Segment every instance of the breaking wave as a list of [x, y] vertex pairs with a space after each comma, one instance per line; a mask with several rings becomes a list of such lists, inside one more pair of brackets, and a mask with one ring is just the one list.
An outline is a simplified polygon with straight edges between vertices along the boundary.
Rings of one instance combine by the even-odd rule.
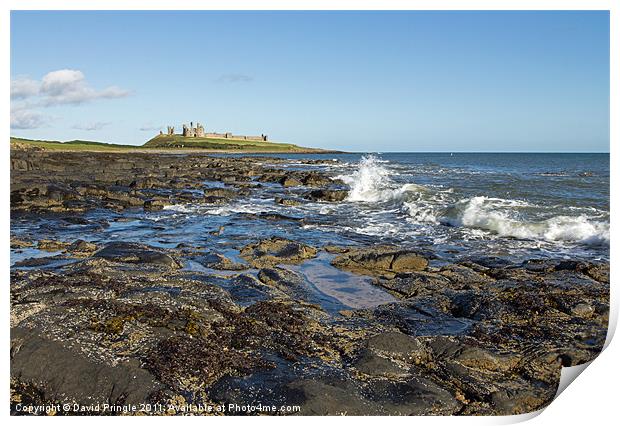
[[346, 201], [357, 202], [383, 202], [395, 200], [402, 198], [403, 194], [410, 192], [421, 191], [425, 189], [423, 186], [411, 183], [405, 184], [399, 187], [390, 177], [391, 172], [381, 164], [388, 162], [371, 155], [362, 157], [356, 171], [349, 175], [341, 175], [336, 177], [351, 187]]
[[447, 209], [444, 216], [438, 219], [438, 222], [449, 225], [480, 229], [493, 232], [500, 236], [527, 239], [554, 241], [576, 242], [591, 245], [597, 245], [608, 244], [610, 237], [609, 226], [608, 222], [598, 221], [585, 215], [575, 216], [569, 216], [561, 215], [538, 221], [529, 221], [513, 217], [515, 209], [530, 206], [522, 201], [482, 197], [481, 196], [459, 201]]
[[544, 207], [531, 204], [525, 201], [479, 196], [458, 200], [454, 195], [452, 188], [440, 190], [411, 183], [400, 184], [391, 177], [396, 173], [387, 167], [386, 162], [372, 155], [362, 157], [353, 173], [336, 176], [351, 188], [345, 201], [370, 203], [399, 202], [410, 223], [432, 225], [444, 225], [486, 231], [501, 237], [507, 237], [554, 242], [570, 242], [595, 246], [609, 244], [610, 234], [608, 221], [585, 214], [575, 216], [559, 214], [553, 215]]

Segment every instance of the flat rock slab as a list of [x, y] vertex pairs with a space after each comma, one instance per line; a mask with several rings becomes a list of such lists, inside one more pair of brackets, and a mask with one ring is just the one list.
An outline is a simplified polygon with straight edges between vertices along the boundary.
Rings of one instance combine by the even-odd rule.
[[218, 270], [237, 271], [245, 270], [249, 268], [249, 265], [244, 264], [233, 261], [223, 255], [219, 253], [209, 253], [196, 259], [197, 262], [206, 267]]
[[37, 335], [27, 329], [18, 327], [11, 330], [11, 375], [21, 380], [44, 384], [45, 393], [44, 400], [52, 401], [72, 402], [87, 406], [106, 403], [141, 404], [149, 400], [149, 397], [161, 387], [152, 374], [145, 370], [134, 366], [124, 365], [110, 366], [92, 361], [75, 350], [67, 348], [60, 343]]
[[147, 245], [135, 243], [123, 242], [113, 242], [108, 244], [102, 249], [95, 253], [93, 257], [103, 258], [114, 262], [138, 264], [150, 264], [159, 265], [174, 269], [182, 267], [181, 263], [168, 254]]
[[374, 248], [352, 249], [335, 257], [332, 262], [332, 265], [339, 268], [366, 275], [385, 276], [393, 276], [397, 273], [423, 271], [428, 265], [428, 260], [413, 251], [400, 249], [393, 247], [378, 247]]
[[253, 266], [258, 268], [274, 266], [281, 263], [286, 264], [297, 264], [302, 262], [307, 259], [314, 258], [317, 254], [317, 249], [305, 244], [282, 238], [272, 237], [271, 239], [263, 240], [257, 243], [249, 244], [242, 248], [239, 255], [246, 260]]
[[453, 414], [462, 406], [451, 393], [432, 380], [421, 376], [414, 376], [408, 380], [395, 382], [384, 380], [378, 380], [366, 387], [359, 386], [348, 380], [336, 380], [329, 378], [304, 379], [293, 382], [288, 386], [292, 394], [296, 396], [295, 403], [299, 405], [303, 415], [415, 415]]

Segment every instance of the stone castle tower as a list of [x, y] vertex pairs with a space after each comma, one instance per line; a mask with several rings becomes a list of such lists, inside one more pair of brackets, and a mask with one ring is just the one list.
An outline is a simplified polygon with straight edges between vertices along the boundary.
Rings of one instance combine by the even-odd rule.
[[196, 123], [196, 127], [193, 126], [193, 122], [190, 122], [190, 123], [189, 127], [187, 124], [183, 124], [183, 133], [182, 133], [184, 137], [204, 137], [205, 135], [204, 128], [200, 123]]

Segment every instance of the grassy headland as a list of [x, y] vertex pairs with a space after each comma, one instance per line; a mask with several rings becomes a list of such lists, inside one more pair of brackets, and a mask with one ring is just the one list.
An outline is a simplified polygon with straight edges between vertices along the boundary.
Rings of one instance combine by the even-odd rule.
[[10, 137], [11, 148], [27, 148], [72, 151], [139, 151], [143, 152], [154, 151], [196, 151], [238, 153], [284, 153], [288, 152], [299, 153], [310, 153], [335, 152], [321, 149], [301, 147], [294, 144], [237, 139], [184, 137], [180, 135], [157, 135], [141, 146], [116, 144], [100, 142], [79, 140], [68, 141], [34, 140]]
[[238, 139], [215, 138], [199, 137], [185, 137], [181, 135], [157, 135], [142, 146], [146, 148], [163, 148], [186, 149], [197, 149], [248, 152], [323, 152], [324, 150], [312, 148], [307, 148], [288, 143], [284, 143], [261, 141]]

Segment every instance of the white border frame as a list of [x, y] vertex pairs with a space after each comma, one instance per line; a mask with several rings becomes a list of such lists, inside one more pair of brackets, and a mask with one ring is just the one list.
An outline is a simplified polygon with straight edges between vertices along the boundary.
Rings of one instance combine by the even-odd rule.
[[[0, 44], [4, 58], [10, 59], [10, 10], [238, 10], [383, 10], [610, 10], [610, 117], [620, 117], [618, 85], [620, 44], [620, 2], [608, 0], [523, 0], [519, 1], [511, 0], [412, 0], [408, 1], [388, 0], [380, 1], [360, 0], [354, 1], [334, 0], [296, 1], [270, 0], [257, 1], [231, 0], [227, 1], [157, 0], [144, 1], [134, 0], [115, 1], [111, 0], [63, 0], [5, 0], [2, 4], [0, 18]], [[509, 424], [536, 417], [532, 422], [540, 424], [545, 421], [571, 424], [600, 423], [605, 424], [611, 419], [617, 417], [618, 362], [619, 358], [618, 342], [610, 342], [616, 328], [618, 309], [617, 290], [614, 284], [615, 270], [612, 266], [612, 284], [608, 346], [586, 371], [539, 416], [540, 412], [521, 416], [493, 417], [394, 417], [386, 421], [402, 424], [420, 423], [429, 424]], [[0, 168], [2, 179], [1, 187], [4, 206], [0, 221], [5, 236], [2, 242], [2, 272], [4, 287], [2, 309], [6, 323], [0, 330], [4, 343], [9, 345], [9, 245], [10, 223], [9, 211], [10, 153], [8, 138], [10, 134], [10, 60], [6, 60], [0, 68], [2, 99], [1, 106], [3, 119], [0, 124], [6, 143], [0, 151], [4, 167]], [[610, 120], [610, 158], [611, 164], [610, 193], [617, 194], [618, 182], [618, 121]], [[1, 412], [9, 417], [9, 361], [7, 356], [2, 374], [4, 403], [0, 403]], [[616, 265], [618, 258], [615, 248], [617, 234], [615, 216], [611, 214], [611, 265]], [[251, 422], [264, 424], [291, 422], [291, 417], [279, 418], [269, 416], [252, 418]], [[368, 421], [373, 418], [338, 418], [332, 417], [319, 420], [331, 423]], [[243, 418], [210, 418], [205, 421], [235, 423], [247, 420]], [[162, 422], [159, 418], [132, 418], [131, 422]], [[36, 422], [38, 418], [12, 417], [11, 422]], [[312, 416], [293, 419], [303, 424], [310, 424], [316, 421]], [[610, 211], [617, 211], [618, 196], [611, 196]], [[83, 418], [75, 417], [64, 418], [51, 421], [82, 422]], [[91, 422], [105, 422], [107, 418], [100, 417], [87, 420]], [[184, 421], [197, 422], [205, 419], [181, 417]], [[128, 417], [115, 417], [113, 421], [126, 422]]]

